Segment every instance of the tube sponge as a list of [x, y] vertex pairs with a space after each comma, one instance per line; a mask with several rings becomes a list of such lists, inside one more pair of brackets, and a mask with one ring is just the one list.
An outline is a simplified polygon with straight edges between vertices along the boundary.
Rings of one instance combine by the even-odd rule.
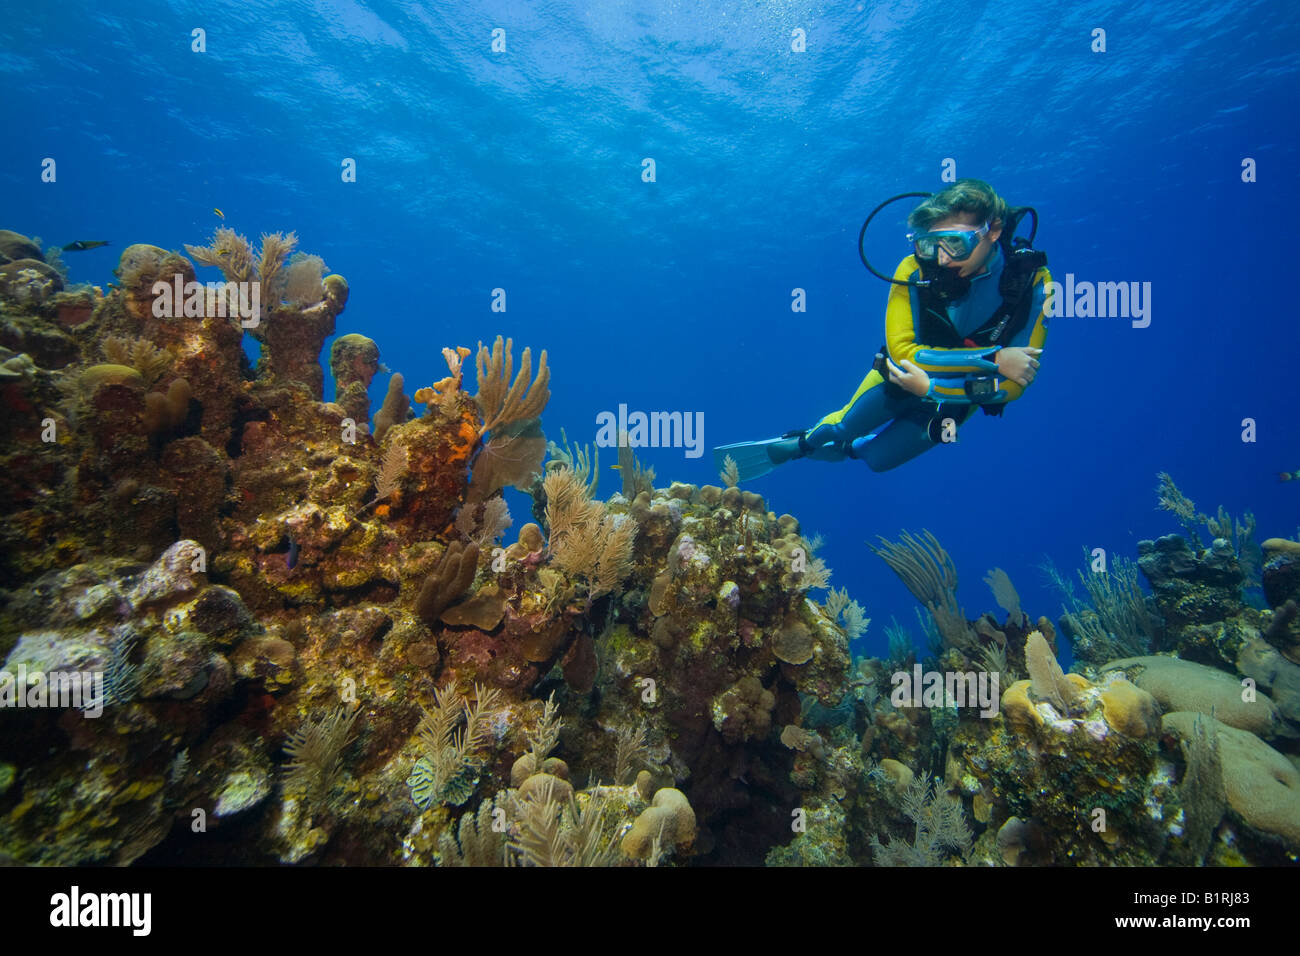
[[376, 442], [382, 441], [385, 434], [392, 426], [405, 422], [410, 403], [408, 397], [403, 393], [404, 379], [400, 373], [394, 373], [390, 380], [386, 396], [380, 410], [375, 417], [373, 432]]
[[639, 815], [621, 844], [623, 854], [634, 859], [648, 859], [654, 841], [657, 836], [662, 846], [686, 847], [693, 843], [696, 833], [696, 821], [694, 812], [684, 794], [675, 788], [663, 788], [656, 792], [650, 807]]
[[433, 624], [447, 607], [469, 589], [475, 576], [480, 549], [476, 543], [463, 544], [455, 540], [447, 547], [434, 570], [427, 576], [416, 599], [415, 608], [416, 615], [427, 624]]
[[145, 410], [144, 419], [146, 427], [151, 435], [161, 435], [173, 431], [182, 425], [187, 418], [192, 391], [187, 380], [181, 378], [173, 381], [166, 392], [151, 392], [145, 395]]

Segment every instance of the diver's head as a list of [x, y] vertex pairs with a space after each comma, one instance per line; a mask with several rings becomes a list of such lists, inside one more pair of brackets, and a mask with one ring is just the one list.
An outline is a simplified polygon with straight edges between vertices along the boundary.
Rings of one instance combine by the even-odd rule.
[[983, 271], [1000, 237], [1007, 214], [1007, 205], [986, 182], [974, 179], [961, 179], [942, 191], [928, 198], [909, 215], [908, 221], [915, 231], [911, 236], [917, 258], [924, 264], [934, 263], [963, 278], [968, 278]]

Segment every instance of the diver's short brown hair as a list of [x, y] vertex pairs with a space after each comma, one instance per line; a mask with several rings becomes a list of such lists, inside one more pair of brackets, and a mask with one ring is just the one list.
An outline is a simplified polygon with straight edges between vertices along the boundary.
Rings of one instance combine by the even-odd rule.
[[1007, 203], [984, 181], [971, 178], [963, 178], [925, 200], [909, 214], [908, 223], [913, 229], [928, 230], [936, 223], [955, 215], [969, 214], [974, 216], [979, 224], [999, 220], [1006, 223], [1008, 208]]

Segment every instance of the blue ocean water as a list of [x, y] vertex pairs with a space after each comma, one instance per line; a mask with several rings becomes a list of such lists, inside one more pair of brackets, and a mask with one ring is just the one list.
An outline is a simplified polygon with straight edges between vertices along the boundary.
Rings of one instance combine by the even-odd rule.
[[[1300, 51], [1300, 6], [1263, 3], [659, 3], [385, 2], [64, 4], [16, 6], [0, 18], [0, 226], [57, 243], [111, 238], [113, 247], [67, 255], [73, 280], [105, 284], [125, 245], [204, 243], [220, 221], [248, 235], [291, 229], [352, 286], [338, 331], [368, 334], [412, 389], [446, 374], [440, 348], [506, 336], [548, 354], [553, 373], [546, 434], [591, 442], [602, 410], [703, 412], [706, 446], [760, 438], [811, 424], [849, 399], [882, 341], [886, 287], [858, 263], [857, 229], [875, 203], [901, 191], [942, 189], [944, 168], [989, 181], [1012, 205], [1033, 204], [1042, 218], [1037, 240], [1058, 280], [1151, 282], [1151, 322], [1061, 316], [1052, 323], [1038, 382], [999, 419], [976, 416], [949, 445], [881, 475], [858, 463], [793, 462], [748, 486], [826, 540], [821, 555], [873, 619], [864, 649], [879, 654], [890, 615], [915, 629], [914, 599], [864, 542], [928, 527], [954, 557], [968, 615], [996, 607], [981, 577], [995, 565], [1009, 571], [1028, 613], [1056, 618], [1061, 600], [1036, 568], [1046, 558], [1073, 572], [1084, 547], [1135, 558], [1137, 541], [1180, 530], [1156, 505], [1156, 473], [1167, 470], [1204, 512], [1255, 513], [1259, 538], [1297, 534], [1300, 482], [1279, 483], [1278, 472], [1300, 469], [1293, 361], [1299, 353], [1289, 232], [1297, 217], [1295, 108]], [[711, 456], [649, 448], [639, 454], [666, 481], [718, 482]], [[888, 271], [909, 251], [902, 203], [872, 224], [866, 252]], [[619, 487], [613, 449], [602, 455], [602, 495]], [[44, 158], [57, 160], [57, 182], [41, 182]], [[793, 289], [806, 291], [807, 312], [791, 311]], [[356, 160], [356, 182], [341, 181], [345, 157]], [[493, 312], [493, 289], [505, 289], [506, 312]], [[1244, 419], [1254, 420], [1256, 441], [1242, 441]], [[644, 159], [654, 159], [655, 182], [643, 181]], [[205, 51], [193, 51], [193, 29], [204, 30]], [[517, 527], [528, 502], [514, 495]]]

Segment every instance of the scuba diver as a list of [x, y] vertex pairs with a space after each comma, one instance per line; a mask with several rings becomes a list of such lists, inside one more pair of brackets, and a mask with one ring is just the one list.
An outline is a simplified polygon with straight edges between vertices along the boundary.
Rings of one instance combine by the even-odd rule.
[[[998, 416], [1034, 381], [1046, 335], [1048, 274], [1045, 253], [1031, 249], [1038, 215], [1031, 207], [1010, 208], [985, 181], [962, 178], [938, 193], [905, 193], [886, 200], [870, 212], [859, 235], [859, 255], [869, 272], [892, 284], [886, 311], [886, 342], [870, 370], [846, 406], [825, 416], [813, 428], [789, 432], [777, 438], [717, 447], [713, 454], [720, 470], [728, 454], [736, 462], [741, 480], [757, 477], [788, 461], [804, 457], [831, 462], [855, 457], [877, 472], [892, 469], [942, 442], [954, 440], [956, 428], [979, 408], [986, 414]], [[901, 261], [892, 278], [873, 269], [861, 246], [869, 223], [886, 205], [911, 197], [927, 197], [908, 217], [913, 254]], [[1034, 222], [1028, 238], [1015, 238], [1016, 228], [1027, 213]]]

